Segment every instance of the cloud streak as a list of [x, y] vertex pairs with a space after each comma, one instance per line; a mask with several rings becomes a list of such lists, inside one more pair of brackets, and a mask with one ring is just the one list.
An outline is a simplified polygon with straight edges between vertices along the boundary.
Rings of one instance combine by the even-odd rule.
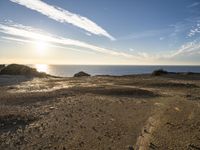
[[189, 8], [195, 7], [199, 5], [200, 5], [200, 2], [196, 2], [192, 3], [192, 4], [187, 7]]
[[167, 29], [154, 30], [150, 30], [138, 33], [135, 33], [121, 37], [116, 40], [123, 40], [138, 39], [142, 39], [146, 38], [155, 37], [159, 35], [162, 36], [160, 35], [166, 34], [172, 31], [171, 30], [170, 28], [169, 28], [165, 28]]
[[200, 56], [200, 42], [195, 40], [194, 41], [186, 43], [180, 46], [180, 48], [178, 48], [172, 51], [169, 51], [165, 53], [164, 52], [159, 54], [151, 54], [151, 55], [145, 52], [135, 51], [134, 49], [135, 56], [136, 56], [141, 59], [146, 60], [154, 61], [156, 62], [160, 61], [158, 62], [167, 61], [165, 60], [170, 61], [175, 58], [182, 57], [195, 56], [193, 55], [198, 56]]
[[200, 33], [200, 23], [198, 23], [196, 27], [190, 30], [189, 34], [188, 32], [188, 37], [191, 37], [195, 36], [195, 35]]
[[131, 60], [143, 61], [148, 63], [155, 62], [161, 62], [166, 60], [170, 60], [176, 58], [186, 56], [196, 55], [200, 55], [200, 42], [195, 41], [187, 43], [181, 46], [180, 48], [173, 51], [164, 53], [156, 54], [149, 54], [145, 52], [137, 51], [133, 49], [129, 49], [132, 53], [131, 54], [113, 50], [112, 49], [104, 48], [95, 45], [80, 41], [66, 38], [59, 36], [53, 35], [32, 27], [20, 25], [21, 24], [14, 24], [10, 25], [6, 24], [1, 24], [0, 22], [0, 28], [1, 38], [8, 41], [14, 41], [18, 43], [27, 43], [34, 44], [38, 42], [36, 41], [43, 41], [47, 43], [51, 47], [59, 48], [76, 51], [86, 52], [94, 52], [103, 53], [107, 55], [119, 56], [123, 58], [127, 58]]
[[[33, 44], [37, 44], [37, 41], [34, 41], [26, 39], [21, 38], [17, 38], [10, 36], [2, 36], [1, 38], [7, 41], [14, 41], [20, 44], [29, 43]], [[66, 46], [56, 45], [48, 43], [46, 43], [48, 47], [52, 47], [57, 48], [66, 49]], [[84, 52], [82, 51], [80, 50], [75, 48], [69, 47], [67, 47], [67, 50], [70, 50], [79, 52]], [[92, 54], [95, 52], [91, 51], [84, 51], [85, 54], [86, 53]]]
[[[0, 24], [0, 32], [10, 36], [12, 36], [15, 37], [11, 39], [11, 37], [9, 39], [7, 36], [7, 40], [14, 40], [18, 42], [23, 42], [38, 41], [42, 41], [52, 44], [50, 45], [67, 46], [73, 46], [78, 47], [84, 49], [89, 49], [89, 50], [101, 53], [117, 56], [121, 56], [130, 58], [134, 58], [134, 56], [123, 52], [120, 52], [109, 49], [104, 48], [100, 47], [80, 41], [71, 39], [68, 39], [63, 37], [57, 36], [50, 34], [46, 33], [42, 31], [28, 26], [24, 26], [19, 24], [8, 25]], [[17, 39], [19, 40], [16, 40]]]
[[199, 56], [200, 52], [200, 43], [195, 41], [191, 42], [185, 44], [180, 47], [182, 48], [180, 48], [172, 53], [172, 54], [169, 55], [168, 58], [173, 58], [178, 56], [189, 55], [194, 55], [198, 54]]
[[93, 34], [101, 36], [104, 36], [112, 40], [115, 40], [115, 38], [108, 33], [108, 32], [91, 20], [87, 18], [82, 16], [68, 11], [56, 6], [50, 5], [46, 3], [41, 0], [10, 0], [10, 1], [26, 7], [30, 9], [34, 10], [52, 19], [61, 23], [68, 23], [85, 30]]

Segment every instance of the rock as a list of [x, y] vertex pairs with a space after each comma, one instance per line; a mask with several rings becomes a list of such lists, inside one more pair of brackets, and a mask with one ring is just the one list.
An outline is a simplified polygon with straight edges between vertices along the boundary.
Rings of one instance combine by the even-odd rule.
[[66, 150], [65, 146], [64, 148], [63, 146], [63, 150]]
[[16, 64], [13, 64], [9, 65], [3, 68], [0, 72], [1, 75], [21, 75], [30, 76], [34, 76], [41, 77], [46, 75], [47, 74], [37, 72], [37, 70], [33, 68], [23, 65]]
[[188, 144], [188, 148], [190, 148], [199, 150], [200, 148], [200, 147], [192, 144]]
[[91, 75], [82, 71], [80, 72], [79, 72], [75, 74], [74, 73], [74, 77], [87, 77], [91, 76]]
[[134, 149], [132, 145], [130, 145], [129, 147], [128, 145], [128, 150], [134, 150]]
[[157, 149], [158, 148], [155, 144], [151, 143], [150, 142], [149, 148], [153, 149]]
[[33, 75], [37, 74], [37, 73], [36, 69], [34, 69], [24, 65], [12, 64], [7, 66], [1, 70], [0, 74], [11, 75]]
[[159, 69], [154, 71], [153, 70], [152, 75], [157, 76], [164, 75], [168, 74], [168, 72], [162, 69]]
[[48, 109], [52, 110], [56, 108], [55, 107], [51, 107]]
[[5, 65], [2, 65], [1, 63], [0, 68], [0, 72], [4, 67], [5, 69]]

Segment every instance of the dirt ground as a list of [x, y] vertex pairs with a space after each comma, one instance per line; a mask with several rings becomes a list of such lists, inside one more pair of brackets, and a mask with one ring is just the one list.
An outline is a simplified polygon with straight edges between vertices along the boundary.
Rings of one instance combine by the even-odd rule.
[[45, 149], [60, 150], [155, 150], [196, 150], [200, 149], [200, 75], [166, 75], [162, 76], [140, 75], [135, 75], [131, 76], [123, 76], [119, 77], [109, 76], [84, 77], [80, 78], [55, 78], [51, 77], [45, 78], [27, 78], [19, 76], [0, 76], [0, 149], [3, 150], [41, 150]]

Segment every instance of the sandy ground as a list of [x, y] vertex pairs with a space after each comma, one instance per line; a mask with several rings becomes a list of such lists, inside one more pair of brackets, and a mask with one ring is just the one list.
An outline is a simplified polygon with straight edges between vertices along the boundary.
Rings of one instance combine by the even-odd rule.
[[0, 76], [0, 149], [4, 150], [17, 150], [15, 149], [30, 150], [34, 149], [41, 150], [45, 149], [78, 150], [145, 150], [152, 149], [165, 150], [169, 149], [174, 150], [196, 150], [200, 149], [200, 76], [196, 75], [170, 75], [157, 77], [149, 75], [137, 75], [133, 76], [116, 77], [108, 76], [73, 78], [28, 78], [21, 76]]

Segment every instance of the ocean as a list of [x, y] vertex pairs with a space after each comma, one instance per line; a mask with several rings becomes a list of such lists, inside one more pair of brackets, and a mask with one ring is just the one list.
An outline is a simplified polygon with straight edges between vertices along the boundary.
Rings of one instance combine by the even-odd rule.
[[132, 65], [134, 66], [126, 65], [128, 66], [121, 65], [123, 66], [117, 65], [119, 66], [115, 65], [34, 65], [31, 67], [35, 67], [38, 71], [43, 72], [45, 72], [52, 75], [64, 77], [71, 77], [76, 73], [80, 71], [83, 71], [92, 75], [121, 75], [140, 74], [146, 74], [151, 73], [155, 70], [159, 69], [163, 69], [170, 72], [195, 72], [200, 73], [200, 66], [140, 66]]

